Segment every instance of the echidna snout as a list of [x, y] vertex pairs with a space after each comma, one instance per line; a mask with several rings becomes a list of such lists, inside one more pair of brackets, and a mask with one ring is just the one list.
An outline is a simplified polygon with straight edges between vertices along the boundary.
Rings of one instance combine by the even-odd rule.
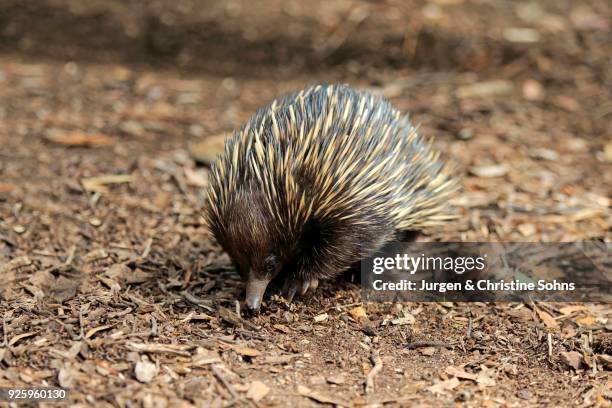
[[447, 207], [449, 195], [456, 187], [456, 180], [429, 143], [419, 136], [408, 118], [381, 97], [343, 85], [318, 85], [281, 97], [256, 113], [250, 121], [228, 138], [223, 153], [211, 168], [207, 212], [210, 227], [217, 240], [228, 253], [247, 284], [246, 303], [249, 309], [258, 311], [269, 283], [275, 277], [285, 283], [283, 293], [288, 300], [315, 290], [320, 280], [337, 276], [394, 239], [398, 231], [415, 231], [440, 224], [452, 218]]

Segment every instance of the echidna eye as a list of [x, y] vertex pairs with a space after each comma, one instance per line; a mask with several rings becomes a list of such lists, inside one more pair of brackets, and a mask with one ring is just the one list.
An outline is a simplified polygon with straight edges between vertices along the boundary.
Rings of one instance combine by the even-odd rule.
[[264, 262], [264, 272], [269, 275], [273, 274], [276, 268], [277, 260], [276, 262], [276, 257], [272, 254], [267, 257]]

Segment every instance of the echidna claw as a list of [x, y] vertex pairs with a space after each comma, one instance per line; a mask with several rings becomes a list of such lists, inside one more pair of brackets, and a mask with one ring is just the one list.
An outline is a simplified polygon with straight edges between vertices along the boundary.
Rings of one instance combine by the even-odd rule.
[[283, 297], [290, 303], [296, 295], [303, 296], [314, 293], [314, 292], [318, 286], [318, 279], [305, 280], [299, 279], [288, 279], [285, 283], [282, 292]]

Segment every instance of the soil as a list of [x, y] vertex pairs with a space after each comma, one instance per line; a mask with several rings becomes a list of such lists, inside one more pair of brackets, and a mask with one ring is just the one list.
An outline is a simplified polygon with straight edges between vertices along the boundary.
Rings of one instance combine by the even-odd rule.
[[71, 390], [65, 405], [91, 406], [491, 406], [609, 406], [612, 402], [612, 309], [609, 304], [523, 303], [362, 303], [359, 286], [343, 280], [325, 283], [312, 298], [287, 303], [278, 296], [266, 300], [262, 314], [245, 318], [237, 304], [245, 287], [207, 230], [202, 210], [207, 182], [206, 158], [215, 152], [209, 140], [245, 122], [256, 109], [282, 93], [319, 82], [343, 82], [381, 92], [419, 124], [421, 133], [435, 138], [435, 146], [461, 169], [462, 189], [454, 198], [458, 221], [427, 233], [426, 240], [567, 242], [587, 240], [612, 241], [610, 198], [612, 194], [612, 7], [607, 0], [522, 2], [461, 0], [263, 2], [155, 1], [4, 0], [0, 6], [0, 278], [0, 386], [60, 386]]

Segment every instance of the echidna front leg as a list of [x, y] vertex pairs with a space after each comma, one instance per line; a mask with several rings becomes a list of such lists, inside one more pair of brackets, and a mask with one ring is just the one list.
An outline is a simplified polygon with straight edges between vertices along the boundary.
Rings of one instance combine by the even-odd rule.
[[282, 294], [288, 302], [292, 302], [293, 299], [296, 295], [303, 296], [314, 293], [319, 283], [318, 279], [315, 278], [309, 279], [291, 278], [286, 280], [283, 287]]

